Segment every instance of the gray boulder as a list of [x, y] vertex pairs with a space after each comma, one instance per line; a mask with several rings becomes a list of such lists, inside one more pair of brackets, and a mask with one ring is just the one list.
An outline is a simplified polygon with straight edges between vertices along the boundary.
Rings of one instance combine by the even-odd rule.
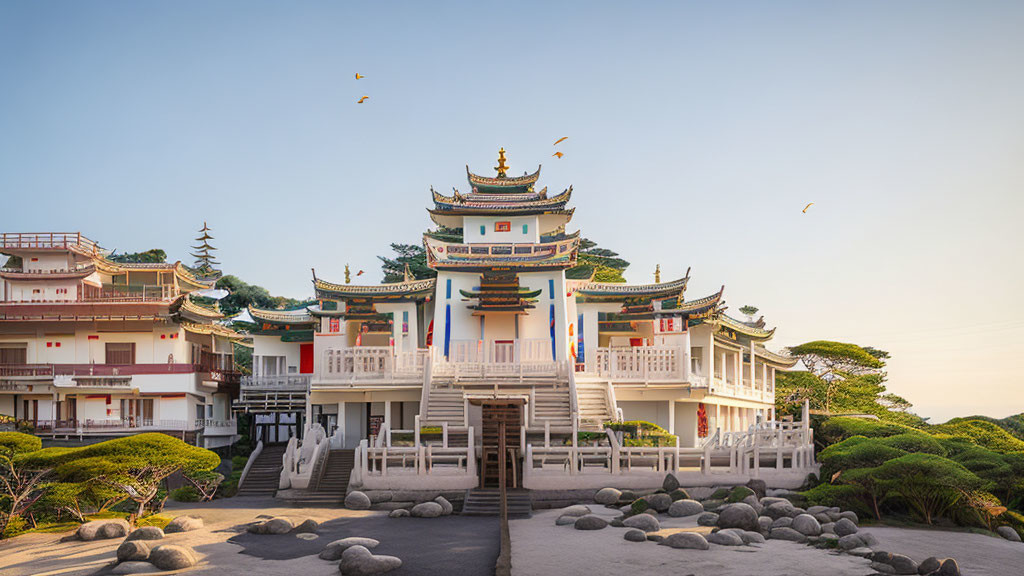
[[955, 559], [951, 558], [947, 558], [941, 561], [939, 569], [935, 573], [936, 576], [961, 576], [961, 572]]
[[820, 524], [822, 533], [828, 533], [835, 534], [835, 522], [829, 522]]
[[821, 526], [814, 516], [807, 514], [802, 514], [792, 519], [791, 527], [801, 533], [808, 536], [816, 536], [820, 535], [822, 531]]
[[793, 505], [787, 501], [783, 502], [779, 502], [768, 505], [763, 511], [762, 513], [774, 519], [785, 517], [793, 517], [798, 515]]
[[264, 523], [261, 533], [278, 535], [290, 533], [295, 526], [290, 518], [284, 517], [274, 517]]
[[664, 539], [661, 544], [679, 549], [689, 549], [708, 550], [710, 546], [707, 540], [700, 534], [693, 532], [677, 532]]
[[645, 513], [632, 516], [623, 520], [623, 526], [630, 528], [634, 528], [642, 530], [645, 532], [656, 532], [661, 529], [659, 520], [653, 516]]
[[111, 570], [111, 574], [120, 575], [159, 573], [161, 570], [148, 562], [142, 561], [129, 561], [120, 563]]
[[366, 494], [360, 491], [351, 491], [346, 497], [344, 502], [345, 508], [356, 510], [368, 510], [371, 506], [371, 500]]
[[820, 523], [818, 524], [832, 523], [833, 521], [828, 513], [823, 512], [821, 513], [810, 514]]
[[709, 499], [702, 501], [702, 505], [706, 511], [712, 512], [716, 512], [722, 507], [726, 504], [724, 500], [718, 499]]
[[174, 518], [164, 529], [164, 534], [187, 532], [202, 529], [205, 525], [203, 519], [195, 516], [182, 515]]
[[752, 489], [758, 499], [765, 497], [767, 490], [767, 485], [765, 481], [760, 479], [750, 479], [745, 486]]
[[699, 501], [688, 499], [674, 501], [669, 508], [668, 513], [670, 516], [677, 517], [682, 517], [695, 515], [703, 513], [704, 509]]
[[662, 542], [665, 538], [663, 535], [659, 534], [648, 534], [647, 533], [646, 538], [647, 541], [658, 542], [658, 543]]
[[844, 511], [839, 514], [839, 518], [844, 518], [849, 520], [855, 524], [859, 524], [859, 519], [855, 512], [851, 511]]
[[864, 546], [863, 540], [856, 534], [849, 534], [838, 538], [837, 544], [840, 549], [847, 551]]
[[826, 506], [814, 505], [816, 506], [811, 506], [806, 509], [806, 513], [813, 515], [828, 512], [830, 508]]
[[768, 533], [771, 529], [773, 524], [773, 520], [769, 517], [765, 516], [758, 516], [759, 531], [763, 533]]
[[883, 563], [877, 562], [872, 562], [868, 567], [872, 569], [878, 574], [895, 574], [895, 569], [891, 565]]
[[706, 537], [708, 543], [726, 546], [742, 546], [744, 543], [742, 537], [730, 530], [721, 531], [714, 532]]
[[847, 518], [842, 518], [836, 522], [833, 529], [835, 534], [841, 537], [847, 535], [854, 534], [858, 531], [858, 527], [852, 521]]
[[879, 543], [876, 537], [872, 533], [862, 531], [857, 533], [864, 545], [868, 547], [873, 547], [878, 545]]
[[308, 519], [293, 527], [292, 532], [298, 534], [305, 534], [309, 533], [314, 534], [316, 533], [319, 527], [319, 523], [312, 519]]
[[396, 518], [409, 517], [410, 515], [409, 510], [402, 508], [397, 509], [393, 510], [388, 514], [389, 518]]
[[342, 554], [339, 570], [345, 576], [367, 576], [385, 573], [398, 568], [402, 565], [402, 560], [394, 556], [376, 555], [372, 554], [366, 547], [359, 545], [348, 547]]
[[790, 541], [802, 543], [807, 541], [807, 536], [789, 527], [780, 527], [778, 528], [773, 528], [769, 535], [769, 539]]
[[736, 528], [753, 531], [759, 529], [758, 516], [757, 512], [749, 505], [744, 503], [736, 503], [727, 506], [720, 510], [717, 526], [721, 528]]
[[934, 557], [929, 557], [920, 563], [918, 567], [918, 573], [924, 575], [931, 574], [938, 570], [940, 566], [940, 562], [938, 558]]
[[618, 502], [622, 494], [622, 492], [614, 488], [608, 487], [600, 490], [596, 493], [594, 499], [596, 503], [606, 505], [614, 504]]
[[1005, 539], [1014, 542], [1021, 542], [1022, 540], [1020, 536], [1012, 527], [1008, 526], [1001, 526], [996, 529], [996, 533]]
[[759, 501], [755, 495], [751, 495], [744, 498], [742, 502], [750, 506], [760, 515], [764, 508]]
[[716, 526], [719, 518], [719, 516], [717, 513], [709, 512], [704, 512], [697, 517], [697, 522], [699, 526]]
[[379, 541], [375, 539], [362, 537], [349, 537], [334, 541], [326, 545], [323, 550], [319, 553], [319, 558], [324, 560], [333, 561], [341, 559], [345, 550], [354, 546], [361, 546], [367, 549], [372, 549], [379, 545]]
[[129, 526], [126, 520], [120, 519], [114, 519], [110, 520], [99, 520], [87, 522], [83, 524], [77, 529], [76, 534], [79, 539], [85, 541], [123, 537], [127, 535], [129, 531]]
[[588, 506], [582, 505], [573, 505], [565, 508], [560, 512], [562, 516], [578, 517], [593, 513]]
[[761, 533], [752, 531], [743, 531], [740, 535], [745, 544], [761, 544], [765, 543], [766, 539]]
[[197, 561], [193, 551], [187, 547], [176, 545], [167, 544], [155, 547], [149, 555], [149, 562], [158, 568], [165, 571], [189, 568], [195, 565]]
[[646, 535], [644, 531], [639, 529], [630, 529], [625, 532], [624, 537], [625, 540], [633, 542], [643, 542], [647, 540]]
[[847, 551], [848, 554], [865, 558], [867, 558], [871, 556], [873, 552], [872, 548], [866, 547], [859, 547]]
[[164, 531], [160, 528], [156, 526], [146, 526], [137, 529], [128, 534], [126, 541], [145, 540], [145, 541], [158, 540], [164, 538]]
[[650, 507], [659, 512], [664, 512], [668, 511], [672, 504], [672, 499], [668, 494], [660, 493], [655, 493], [644, 498], [648, 503]]
[[442, 516], [444, 512], [443, 506], [433, 501], [428, 501], [415, 505], [411, 510], [411, 516], [421, 518], [434, 518]]
[[893, 554], [888, 564], [894, 568], [896, 574], [901, 575], [914, 575], [918, 574], [918, 564], [912, 559], [907, 556], [900, 554]]
[[578, 530], [599, 530], [605, 528], [609, 523], [602, 518], [592, 514], [579, 517], [574, 521], [574, 528]]
[[678, 480], [674, 474], [668, 473], [665, 477], [663, 481], [662, 488], [666, 493], [670, 493], [679, 488], [680, 484]]
[[450, 515], [453, 511], [453, 507], [451, 503], [446, 499], [442, 496], [438, 496], [432, 501], [438, 504], [442, 507], [442, 515]]
[[116, 551], [116, 555], [118, 562], [135, 561], [144, 561], [148, 560], [151, 551], [149, 545], [142, 541], [127, 540], [122, 543]]
[[760, 503], [766, 508], [774, 504], [780, 503], [784, 503], [792, 505], [789, 500], [779, 497], [760, 497]]
[[556, 519], [556, 525], [559, 526], [565, 525], [574, 524], [579, 517], [580, 516], [572, 516], [562, 515]]
[[791, 527], [794, 519], [786, 516], [780, 518], [776, 519], [772, 522], [772, 528]]

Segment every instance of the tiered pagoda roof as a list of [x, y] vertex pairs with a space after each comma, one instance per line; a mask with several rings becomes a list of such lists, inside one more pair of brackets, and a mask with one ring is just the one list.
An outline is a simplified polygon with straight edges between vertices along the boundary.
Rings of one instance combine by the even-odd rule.
[[259, 308], [249, 305], [248, 310], [251, 317], [265, 330], [270, 330], [294, 326], [311, 327], [318, 321], [309, 311], [310, 302], [290, 309], [267, 309]]
[[604, 282], [591, 282], [580, 288], [576, 293], [579, 300], [583, 302], [619, 302], [627, 300], [644, 300], [648, 301], [672, 299], [681, 300], [689, 279], [689, 269], [684, 277], [669, 282], [652, 284], [634, 285], [624, 283]]
[[183, 320], [202, 323], [207, 323], [223, 319], [224, 315], [220, 312], [219, 307], [215, 303], [214, 308], [207, 307], [199, 304], [193, 301], [190, 295], [186, 295], [177, 302], [176, 309], [172, 307], [172, 310]]
[[436, 283], [435, 278], [371, 285], [334, 284], [314, 277], [314, 286], [316, 297], [321, 300], [337, 300], [344, 301], [357, 300], [390, 301], [421, 300], [429, 296], [433, 293]]
[[755, 348], [755, 353], [758, 358], [769, 364], [784, 368], [791, 368], [799, 362], [799, 358], [773, 352], [769, 350], [762, 345], [756, 343]]
[[480, 286], [473, 290], [460, 290], [461, 294], [468, 300], [476, 300], [475, 304], [468, 306], [475, 311], [474, 315], [492, 312], [524, 313], [528, 309], [533, 308], [537, 298], [543, 290], [530, 290], [519, 285], [519, 279], [517, 273], [506, 271], [486, 271], [481, 275]]
[[758, 322], [744, 322], [733, 318], [724, 314], [719, 314], [715, 321], [718, 326], [718, 333], [723, 334], [733, 340], [737, 340], [741, 336], [751, 340], [768, 340], [773, 336], [775, 329], [768, 330], [764, 328], [764, 324], [763, 319]]
[[576, 265], [579, 243], [579, 234], [575, 233], [560, 240], [544, 243], [527, 243], [467, 244], [447, 242], [424, 234], [424, 240], [429, 266], [434, 269], [485, 270], [495, 267], [504, 267], [520, 271], [566, 269]]

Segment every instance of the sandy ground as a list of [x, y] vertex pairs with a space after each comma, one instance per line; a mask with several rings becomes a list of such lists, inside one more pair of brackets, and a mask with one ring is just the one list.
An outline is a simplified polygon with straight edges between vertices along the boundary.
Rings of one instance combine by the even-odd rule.
[[[298, 574], [305, 576], [338, 575], [337, 563], [320, 560], [316, 555], [331, 540], [351, 535], [370, 536], [382, 541], [376, 552], [403, 557], [403, 567], [390, 573], [399, 576], [435, 574], [435, 567], [458, 557], [470, 568], [464, 575], [491, 574], [498, 552], [498, 524], [496, 519], [450, 517], [435, 519], [387, 519], [384, 512], [364, 512], [333, 508], [294, 508], [281, 505], [281, 501], [270, 498], [237, 498], [204, 504], [173, 504], [164, 509], [167, 516], [194, 515], [204, 518], [205, 528], [194, 532], [168, 535], [162, 542], [191, 546], [201, 558], [198, 567], [183, 572], [191, 574], [245, 574], [249, 576], [274, 576]], [[108, 573], [121, 539], [58, 543], [63, 534], [30, 534], [0, 543], [0, 576], [81, 576]], [[244, 526], [260, 515], [280, 515], [299, 520], [311, 518], [324, 524], [320, 539], [305, 541], [290, 535], [251, 535], [244, 533]]]
[[[623, 540], [625, 529], [610, 527], [597, 531], [577, 531], [571, 525], [554, 526], [559, 510], [537, 512], [532, 518], [510, 520], [513, 576], [539, 576], [553, 574], [561, 576], [619, 576], [626, 574], [696, 576], [862, 576], [873, 573], [865, 559], [813, 548], [802, 544], [770, 540], [761, 546], [725, 547], [712, 544], [708, 551], [674, 549], [651, 542], [635, 543]], [[984, 535], [932, 530], [915, 530], [899, 528], [865, 528], [879, 538], [880, 544], [876, 549], [907, 554], [919, 562], [930, 556], [957, 558], [965, 576], [1005, 576], [1024, 573], [1024, 546]], [[708, 531], [696, 526], [696, 517], [680, 519], [661, 515], [662, 534], [683, 530]], [[610, 519], [618, 513], [598, 505], [590, 505], [594, 513]]]

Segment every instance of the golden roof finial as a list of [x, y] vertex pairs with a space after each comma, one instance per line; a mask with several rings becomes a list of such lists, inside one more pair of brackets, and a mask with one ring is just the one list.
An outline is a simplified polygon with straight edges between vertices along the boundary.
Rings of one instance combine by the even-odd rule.
[[661, 281], [661, 277], [660, 264], [656, 264], [656, 269], [654, 274], [655, 278], [655, 283], [660, 285]]
[[403, 283], [409, 283], [414, 279], [412, 274], [408, 263], [405, 263], [403, 277]]
[[505, 150], [502, 146], [499, 150], [498, 165], [495, 169], [497, 172], [497, 178], [505, 178], [508, 168], [506, 163]]
[[351, 280], [350, 273], [349, 265], [347, 263], [344, 270], [345, 284], [349, 284]]

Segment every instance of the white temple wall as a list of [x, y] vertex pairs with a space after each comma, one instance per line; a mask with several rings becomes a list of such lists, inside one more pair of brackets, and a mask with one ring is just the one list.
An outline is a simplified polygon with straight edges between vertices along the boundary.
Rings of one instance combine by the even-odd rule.
[[[285, 358], [283, 373], [298, 373], [300, 368], [300, 342], [283, 342], [279, 336], [269, 335], [253, 335], [253, 369], [258, 374], [264, 374], [263, 358], [270, 357], [281, 357]], [[318, 363], [315, 357], [314, 366]]]
[[62, 280], [32, 281], [8, 281], [7, 296], [7, 301], [73, 301], [77, 300], [79, 280], [73, 279], [64, 279]]
[[644, 421], [653, 423], [666, 429], [669, 429], [669, 401], [620, 401], [618, 403], [618, 407], [622, 409], [623, 415], [625, 421]]
[[599, 345], [599, 312], [617, 312], [621, 310], [621, 303], [616, 303], [576, 303], [577, 310], [583, 315], [583, 326], [585, 353], [585, 359], [588, 371], [596, 371], [596, 356]]
[[[464, 243], [468, 244], [477, 243], [538, 243], [540, 239], [538, 216], [465, 216], [463, 225]], [[496, 231], [496, 222], [509, 222], [509, 231]]]
[[679, 445], [682, 447], [695, 447], [698, 445], [697, 428], [697, 410], [698, 404], [694, 402], [675, 402], [675, 422], [674, 420], [675, 429], [674, 433], [679, 437]]
[[14, 412], [14, 394], [0, 394], [0, 415], [12, 416]]
[[394, 342], [395, 354], [416, 351], [418, 339], [418, 328], [416, 320], [416, 306], [414, 302], [403, 302], [392, 304], [376, 304], [376, 310], [381, 313], [391, 313], [393, 318], [392, 335]]
[[62, 270], [69, 270], [72, 259], [70, 252], [38, 252], [36, 253], [25, 253], [22, 257], [22, 270], [28, 272]]
[[127, 330], [110, 330], [115, 323], [119, 328], [124, 326], [124, 322], [108, 323], [99, 323], [95, 326], [77, 326], [52, 322], [48, 323], [34, 323], [28, 327], [11, 327], [11, 334], [0, 334], [0, 344], [26, 344], [26, 362], [30, 364], [104, 364], [106, 360], [106, 343], [135, 343], [135, 364], [166, 364], [172, 355], [175, 363], [189, 362], [188, 351], [183, 330], [174, 325], [143, 322], [128, 322]]

